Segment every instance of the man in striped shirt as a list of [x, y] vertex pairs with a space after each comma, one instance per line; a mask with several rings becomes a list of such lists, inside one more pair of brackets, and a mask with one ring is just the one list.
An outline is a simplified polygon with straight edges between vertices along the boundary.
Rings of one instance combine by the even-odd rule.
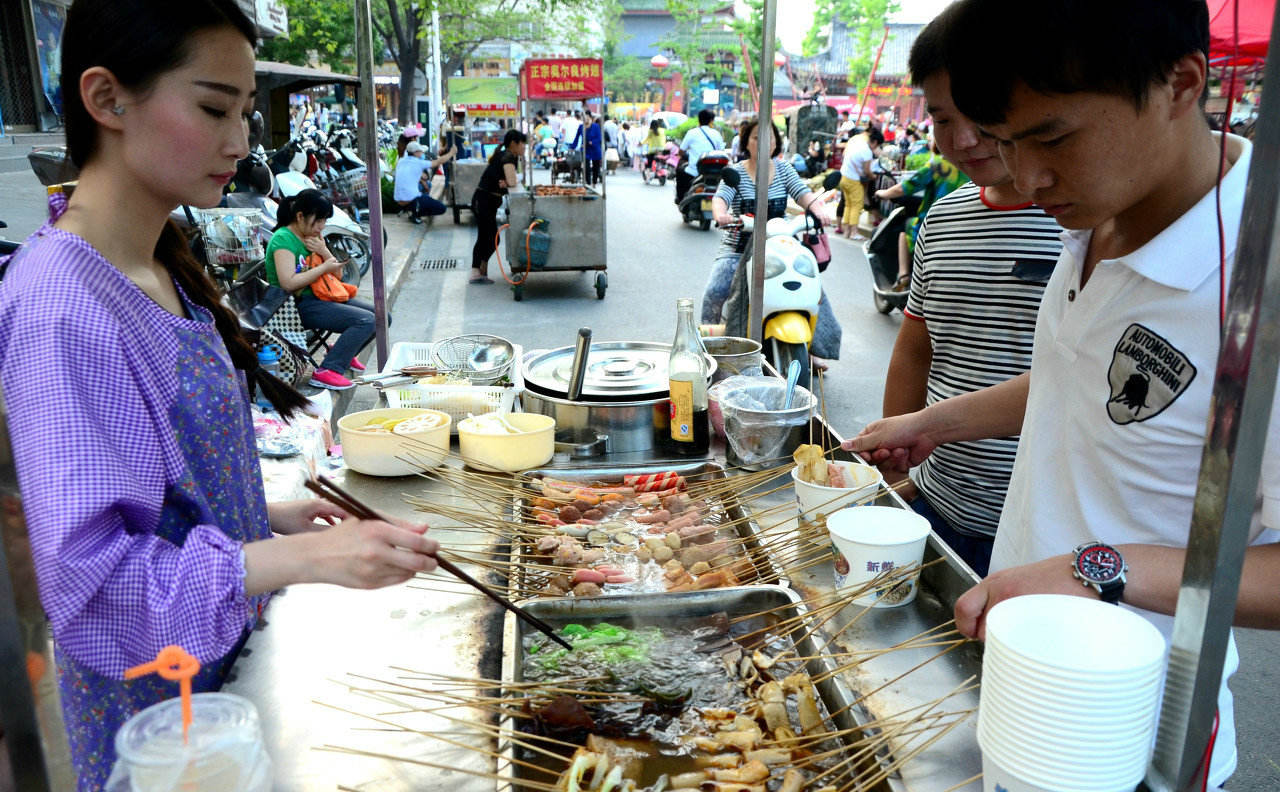
[[[915, 83], [923, 88], [935, 130], [935, 140], [944, 157], [966, 173], [972, 181], [938, 200], [923, 219], [914, 248], [910, 294], [888, 371], [883, 404], [884, 417], [914, 412], [932, 403], [1008, 380], [1030, 368], [1036, 317], [1045, 283], [1062, 248], [1058, 223], [1016, 192], [995, 143], [954, 107], [940, 44], [951, 15], [945, 12], [921, 32], [910, 52], [910, 67]], [[1016, 436], [942, 445], [913, 472], [912, 508], [929, 519], [935, 531], [979, 574], [985, 576], [1017, 449]]]

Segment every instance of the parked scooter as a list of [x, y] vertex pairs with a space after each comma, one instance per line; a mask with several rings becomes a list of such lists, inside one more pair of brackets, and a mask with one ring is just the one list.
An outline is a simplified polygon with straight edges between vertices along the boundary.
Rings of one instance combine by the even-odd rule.
[[[814, 255], [800, 240], [815, 230], [816, 216], [806, 213], [794, 216], [769, 219], [765, 226], [766, 237], [762, 307], [764, 353], [778, 372], [786, 372], [793, 360], [800, 363], [800, 384], [807, 388], [811, 381], [810, 349], [818, 319], [822, 291], [817, 260]], [[749, 284], [754, 280], [753, 246], [748, 239], [742, 258]], [[743, 214], [739, 219], [744, 239], [755, 230], [755, 217]], [[723, 174], [725, 183], [737, 188], [740, 180], [736, 170], [729, 168]]]
[[908, 220], [917, 214], [922, 198], [915, 196], [905, 196], [892, 201], [896, 206], [885, 220], [880, 223], [863, 246], [863, 251], [872, 273], [873, 302], [878, 312], [889, 315], [894, 309], [904, 310], [909, 294], [907, 290], [896, 292], [893, 288], [898, 278], [899, 264], [899, 236], [904, 230]]
[[719, 186], [721, 175], [731, 162], [731, 156], [728, 151], [716, 150], [702, 154], [697, 163], [698, 174], [694, 179], [679, 206], [683, 222], [697, 224], [701, 230], [708, 231], [712, 222], [711, 200]]

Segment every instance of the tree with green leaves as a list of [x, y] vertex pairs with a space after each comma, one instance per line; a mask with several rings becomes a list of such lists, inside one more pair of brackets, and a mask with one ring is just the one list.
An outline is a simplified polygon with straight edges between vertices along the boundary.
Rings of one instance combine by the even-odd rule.
[[848, 64], [848, 80], [852, 89], [859, 90], [869, 76], [876, 52], [883, 38], [887, 17], [899, 8], [898, 0], [817, 0], [813, 25], [807, 33], [804, 43], [804, 55], [812, 55], [829, 45], [832, 25], [837, 20], [846, 25], [854, 44], [854, 54]]
[[[732, 25], [732, 29], [741, 36], [747, 47], [747, 55], [750, 60], [751, 68], [759, 77], [758, 73], [761, 66], [762, 53], [764, 38], [764, 0], [743, 0], [749, 12], [747, 17], [735, 19]], [[774, 51], [778, 52], [781, 48], [781, 41], [775, 37]]]
[[260, 59], [299, 65], [308, 65], [310, 53], [314, 51], [318, 60], [336, 71], [348, 70], [354, 43], [354, 12], [350, 0], [284, 0], [288, 16], [288, 35], [265, 40], [257, 53]]
[[740, 52], [734, 36], [728, 34], [723, 23], [719, 23], [712, 14], [726, 4], [720, 0], [666, 0], [667, 9], [676, 22], [672, 31], [659, 42], [660, 47], [672, 52], [684, 72], [686, 85], [695, 86], [702, 77], [718, 78], [735, 71]]

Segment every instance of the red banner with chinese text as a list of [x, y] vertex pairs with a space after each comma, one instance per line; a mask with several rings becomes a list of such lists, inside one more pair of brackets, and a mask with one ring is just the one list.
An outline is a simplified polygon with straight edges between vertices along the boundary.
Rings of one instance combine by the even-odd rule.
[[583, 58], [579, 59], [526, 59], [521, 71], [523, 93], [526, 99], [583, 99], [603, 96], [602, 59]]

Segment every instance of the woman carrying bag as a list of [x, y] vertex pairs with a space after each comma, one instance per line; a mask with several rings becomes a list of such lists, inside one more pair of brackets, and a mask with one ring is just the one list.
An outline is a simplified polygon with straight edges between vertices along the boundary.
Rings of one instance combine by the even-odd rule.
[[361, 371], [365, 368], [356, 357], [375, 335], [374, 305], [352, 299], [357, 288], [339, 280], [344, 265], [327, 248], [322, 235], [327, 219], [333, 215], [333, 204], [318, 189], [307, 189], [285, 199], [280, 203], [277, 213], [278, 224], [267, 247], [265, 271], [268, 282], [293, 294], [304, 328], [337, 332], [341, 334], [312, 376], [310, 386], [342, 391], [355, 386], [344, 374], [349, 369]]

